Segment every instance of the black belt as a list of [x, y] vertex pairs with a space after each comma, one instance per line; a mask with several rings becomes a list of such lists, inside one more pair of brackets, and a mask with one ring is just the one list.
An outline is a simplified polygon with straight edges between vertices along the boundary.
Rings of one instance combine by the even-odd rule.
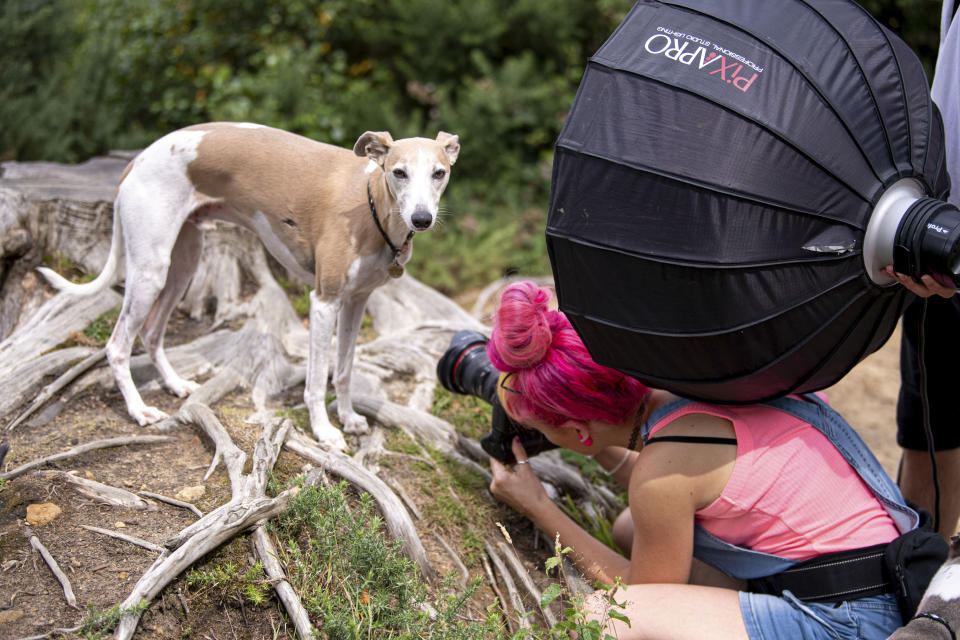
[[893, 592], [894, 586], [884, 566], [884, 552], [887, 542], [875, 546], [827, 554], [799, 563], [777, 574], [749, 580], [747, 584], [747, 591], [778, 596], [787, 589], [800, 600], [811, 602], [836, 602], [855, 599]]

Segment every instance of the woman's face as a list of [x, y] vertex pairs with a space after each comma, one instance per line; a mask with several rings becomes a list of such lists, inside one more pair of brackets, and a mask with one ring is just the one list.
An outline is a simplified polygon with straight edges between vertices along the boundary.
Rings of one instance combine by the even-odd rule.
[[561, 425], [556, 426], [535, 418], [518, 419], [508, 408], [509, 395], [520, 391], [513, 390], [514, 375], [506, 373], [501, 373], [498, 383], [497, 391], [500, 402], [505, 411], [512, 419], [528, 428], [534, 429], [542, 433], [549, 441], [558, 446], [585, 454], [595, 453], [591, 447], [585, 447], [579, 439], [579, 432], [584, 426], [583, 422], [571, 419]]

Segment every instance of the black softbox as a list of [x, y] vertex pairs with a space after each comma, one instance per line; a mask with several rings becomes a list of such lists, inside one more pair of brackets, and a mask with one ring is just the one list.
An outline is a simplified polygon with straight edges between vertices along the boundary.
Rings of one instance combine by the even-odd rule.
[[843, 0], [693, 0], [678, 2], [640, 1], [589, 63], [556, 147], [546, 237], [560, 305], [597, 361], [684, 396], [719, 402], [752, 402], [831, 385], [890, 337], [910, 293], [879, 272], [893, 261], [894, 237], [905, 209], [917, 200], [944, 197], [949, 188], [940, 115], [930, 100], [928, 82], [916, 54], [854, 2]]

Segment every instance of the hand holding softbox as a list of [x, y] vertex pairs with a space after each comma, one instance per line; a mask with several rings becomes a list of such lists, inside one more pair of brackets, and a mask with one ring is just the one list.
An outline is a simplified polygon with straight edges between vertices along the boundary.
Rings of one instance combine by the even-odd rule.
[[557, 144], [546, 236], [560, 304], [597, 361], [684, 396], [722, 402], [751, 402], [830, 386], [891, 336], [909, 293], [880, 272], [888, 263], [912, 274], [934, 272], [940, 280], [959, 283], [960, 211], [941, 200], [949, 190], [943, 147], [943, 127], [920, 62], [909, 47], [851, 0], [690, 0], [679, 2], [640, 1], [589, 63]]

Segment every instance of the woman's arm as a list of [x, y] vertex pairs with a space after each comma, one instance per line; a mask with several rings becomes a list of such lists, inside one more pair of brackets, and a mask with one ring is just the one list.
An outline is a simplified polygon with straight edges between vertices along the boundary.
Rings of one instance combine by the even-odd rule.
[[[570, 518], [548, 497], [539, 480], [527, 464], [516, 464], [512, 470], [491, 457], [490, 462], [493, 479], [489, 489], [497, 499], [504, 502], [529, 519], [552, 540], [559, 533], [561, 546], [574, 549], [568, 557], [588, 580], [612, 584], [616, 575], [626, 581], [630, 570], [630, 561], [608, 547], [591, 535]], [[512, 449], [517, 460], [527, 460], [522, 445], [515, 441]]]
[[[688, 583], [693, 557], [693, 542], [696, 511], [714, 502], [723, 492], [736, 460], [737, 447], [726, 445], [663, 441], [649, 444], [642, 449], [635, 464], [629, 487], [629, 505], [634, 527], [629, 583]], [[736, 435], [733, 426], [728, 420], [705, 414], [685, 414], [663, 427], [656, 435], [731, 437]]]

